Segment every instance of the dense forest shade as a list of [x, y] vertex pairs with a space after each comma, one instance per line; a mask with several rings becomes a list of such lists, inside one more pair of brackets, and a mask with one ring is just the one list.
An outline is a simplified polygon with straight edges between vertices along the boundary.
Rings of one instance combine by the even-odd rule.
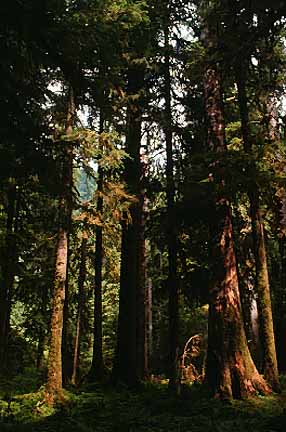
[[0, 45], [3, 60], [0, 67], [0, 185], [0, 390], [7, 376], [10, 384], [27, 376], [35, 378], [34, 389], [44, 388], [37, 410], [63, 402], [67, 389], [97, 388], [101, 385], [141, 392], [150, 383], [168, 384], [169, 398], [186, 397], [194, 384], [220, 399], [240, 399], [281, 391], [279, 372], [285, 372], [286, 286], [285, 240], [286, 230], [285, 189], [285, 7], [283, 2], [218, 0], [206, 1], [104, 0], [25, 1], [1, 4]]

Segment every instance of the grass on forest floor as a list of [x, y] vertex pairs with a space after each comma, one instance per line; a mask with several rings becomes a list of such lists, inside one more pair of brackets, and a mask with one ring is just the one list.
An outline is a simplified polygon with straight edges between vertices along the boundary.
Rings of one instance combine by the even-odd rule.
[[183, 395], [179, 398], [171, 397], [167, 390], [167, 385], [154, 385], [148, 384], [139, 392], [131, 392], [126, 390], [116, 391], [110, 388], [88, 387], [77, 393], [73, 392], [65, 392], [65, 402], [53, 408], [40, 403], [43, 399], [43, 392], [22, 394], [2, 392], [0, 382], [0, 432], [132, 432], [228, 432], [232, 431], [241, 432], [286, 432], [286, 392], [269, 397], [258, 397], [245, 401], [237, 401], [225, 403], [209, 398], [202, 386], [184, 387]]

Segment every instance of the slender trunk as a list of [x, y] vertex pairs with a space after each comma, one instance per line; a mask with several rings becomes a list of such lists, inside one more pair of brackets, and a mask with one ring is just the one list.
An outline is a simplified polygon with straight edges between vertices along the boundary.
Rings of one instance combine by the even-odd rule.
[[[38, 339], [37, 356], [37, 362], [36, 360], [37, 369], [42, 370], [44, 366], [44, 352], [47, 341], [47, 336], [45, 327], [46, 327], [42, 321], [39, 331]], [[48, 295], [48, 287], [45, 285], [43, 290], [41, 302], [41, 314], [43, 318], [47, 313]]]
[[[210, 293], [207, 360], [206, 365], [206, 379], [213, 393], [222, 398], [241, 398], [249, 396], [257, 391], [268, 394], [269, 388], [258, 372], [251, 357], [247, 343], [243, 321], [233, 237], [232, 215], [230, 203], [224, 195], [224, 183], [218, 178], [218, 186], [213, 188], [219, 192], [214, 192], [214, 211], [212, 217], [211, 233], [212, 243], [212, 259], [211, 266], [212, 282]], [[219, 73], [215, 62], [211, 56], [205, 71], [204, 78], [205, 104], [208, 121], [208, 148], [219, 155], [226, 152], [224, 119], [222, 105], [222, 98]], [[210, 23], [205, 23], [204, 33], [206, 46], [210, 54], [217, 45], [216, 29], [212, 28]], [[213, 181], [217, 181], [214, 174]]]
[[152, 355], [153, 345], [153, 334], [152, 299], [152, 279], [147, 277], [146, 286], [146, 296], [145, 319], [145, 326], [146, 330], [145, 333], [145, 337], [144, 344], [145, 342], [144, 355], [144, 364], [145, 376], [148, 377], [150, 376], [150, 359]]
[[8, 187], [7, 194], [7, 211], [6, 234], [6, 239], [3, 253], [2, 264], [2, 275], [0, 295], [0, 356], [1, 368], [3, 372], [7, 371], [8, 365], [8, 342], [10, 331], [10, 320], [12, 301], [12, 292], [15, 274], [16, 246], [16, 242], [15, 235], [17, 231], [18, 200], [17, 193], [16, 184], [11, 182]]
[[[264, 233], [264, 228], [259, 203], [259, 192], [257, 187], [254, 183], [252, 188], [248, 193], [250, 205], [250, 212], [252, 227], [253, 243], [256, 271], [256, 289], [258, 296], [258, 304], [259, 316], [261, 339], [261, 343], [263, 351], [263, 369], [265, 378], [274, 390], [279, 390], [279, 381], [276, 354], [274, 333], [270, 290], [269, 281]], [[249, 130], [249, 119], [247, 101], [245, 77], [241, 67], [237, 67], [237, 78], [238, 96], [241, 120], [241, 124], [244, 147], [245, 152], [252, 154], [252, 145]]]
[[63, 314], [63, 320], [62, 343], [62, 363], [63, 385], [66, 386], [70, 382], [73, 370], [72, 357], [73, 359], [72, 350], [73, 352], [72, 343], [72, 337], [69, 322], [69, 306], [70, 300], [69, 279], [70, 257], [71, 252], [70, 249], [70, 244], [71, 222], [72, 214], [70, 210], [68, 217], [68, 224], [67, 253], [67, 267], [65, 285], [65, 294]]
[[276, 346], [277, 352], [278, 368], [280, 373], [286, 373], [286, 239], [284, 234], [283, 237], [279, 238], [279, 246], [280, 260], [281, 264], [280, 279], [279, 305], [277, 305], [276, 325]]
[[137, 357], [138, 377], [143, 380], [148, 378], [149, 375], [148, 358], [149, 360], [146, 328], [146, 310], [147, 306], [146, 301], [147, 301], [146, 280], [146, 255], [145, 232], [144, 203], [144, 192], [142, 192], [139, 203], [141, 216], [139, 220], [139, 268], [138, 270], [140, 279], [138, 288], [137, 301]]
[[172, 125], [171, 98], [170, 56], [169, 27], [169, 17], [164, 29], [165, 59], [164, 71], [165, 85], [164, 93], [165, 99], [165, 109], [164, 130], [165, 134], [167, 159], [166, 170], [167, 187], [166, 191], [167, 199], [167, 234], [168, 256], [168, 280], [167, 280], [169, 295], [169, 389], [179, 392], [180, 379], [179, 362], [179, 345], [178, 341], [179, 323], [179, 300], [177, 274], [177, 236], [175, 212], [175, 192], [174, 175], [173, 152]]
[[[61, 397], [62, 393], [62, 341], [63, 319], [63, 312], [65, 296], [65, 290], [67, 270], [68, 248], [68, 240], [69, 220], [72, 204], [72, 176], [73, 154], [71, 142], [64, 142], [63, 154], [64, 156], [62, 178], [62, 191], [59, 206], [59, 225], [56, 251], [55, 270], [53, 289], [51, 321], [51, 332], [46, 389], [46, 400], [53, 404], [55, 397]], [[75, 107], [73, 91], [71, 87], [69, 89], [66, 125], [66, 135], [70, 135], [72, 131], [75, 113]]]
[[[142, 279], [140, 275], [140, 227], [142, 214], [140, 202], [141, 180], [141, 165], [140, 158], [141, 136], [142, 112], [140, 97], [139, 99], [131, 101], [128, 107], [127, 120], [126, 150], [130, 157], [126, 162], [125, 175], [125, 179], [130, 192], [138, 199], [130, 205], [130, 220], [126, 220], [122, 222], [121, 266], [120, 275], [120, 290], [119, 307], [117, 349], [114, 363], [113, 376], [116, 381], [122, 381], [130, 386], [134, 386], [138, 384], [141, 373], [138, 366], [138, 343], [144, 343], [144, 341], [138, 341], [138, 323], [137, 319], [138, 305], [138, 294], [141, 290], [140, 283]], [[135, 66], [129, 69], [128, 80], [128, 95], [138, 94], [143, 87], [144, 81], [144, 71], [141, 66]]]
[[[102, 276], [103, 254], [103, 232], [102, 228], [99, 224], [96, 228], [96, 239], [94, 263], [95, 270], [94, 293], [94, 331], [93, 352], [92, 365], [89, 374], [89, 378], [91, 381], [96, 380], [101, 380], [104, 375], [104, 368], [102, 342]], [[103, 171], [99, 166], [98, 175], [97, 188], [98, 192], [97, 211], [101, 215], [103, 211], [103, 199], [101, 195], [103, 188]], [[100, 116], [100, 133], [104, 133], [104, 123], [103, 114], [101, 111]]]
[[73, 363], [73, 369], [71, 378], [71, 382], [74, 386], [76, 384], [78, 379], [80, 352], [81, 323], [85, 298], [84, 291], [84, 286], [86, 278], [86, 268], [87, 246], [87, 238], [83, 236], [81, 247], [81, 254], [79, 274], [78, 285], [78, 305], [76, 327], [76, 332], [74, 344]]

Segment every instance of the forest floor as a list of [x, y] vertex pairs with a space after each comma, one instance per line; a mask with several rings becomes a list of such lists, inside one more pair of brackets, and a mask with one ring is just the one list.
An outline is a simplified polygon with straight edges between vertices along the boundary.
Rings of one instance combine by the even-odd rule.
[[226, 432], [230, 431], [241, 432], [286, 432], [286, 389], [281, 394], [268, 397], [258, 396], [247, 401], [222, 402], [209, 398], [202, 386], [184, 387], [181, 396], [176, 398], [169, 395], [166, 385], [155, 385], [147, 384], [138, 392], [132, 392], [122, 389], [117, 391], [107, 387], [103, 389], [95, 386], [86, 387], [79, 391], [65, 392], [65, 401], [53, 408], [47, 406], [41, 403], [43, 399], [43, 391], [23, 394], [23, 382], [22, 386], [22, 395], [19, 388], [16, 392], [7, 391], [7, 386], [0, 383], [0, 432], [134, 432]]

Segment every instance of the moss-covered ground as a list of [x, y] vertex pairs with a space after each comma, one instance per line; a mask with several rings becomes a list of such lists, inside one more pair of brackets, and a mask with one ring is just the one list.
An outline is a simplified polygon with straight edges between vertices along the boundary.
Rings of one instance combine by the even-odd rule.
[[171, 397], [165, 385], [146, 385], [136, 392], [130, 392], [123, 388], [116, 390], [108, 387], [90, 386], [77, 391], [65, 391], [65, 400], [52, 408], [43, 403], [43, 391], [23, 393], [24, 384], [21, 393], [19, 382], [17, 391], [11, 391], [11, 384], [1, 382], [0, 387], [0, 431], [7, 432], [100, 432], [200, 432], [231, 432], [286, 432], [286, 392], [269, 397], [258, 396], [248, 401], [223, 402], [209, 398], [202, 386], [184, 387], [180, 397]]

